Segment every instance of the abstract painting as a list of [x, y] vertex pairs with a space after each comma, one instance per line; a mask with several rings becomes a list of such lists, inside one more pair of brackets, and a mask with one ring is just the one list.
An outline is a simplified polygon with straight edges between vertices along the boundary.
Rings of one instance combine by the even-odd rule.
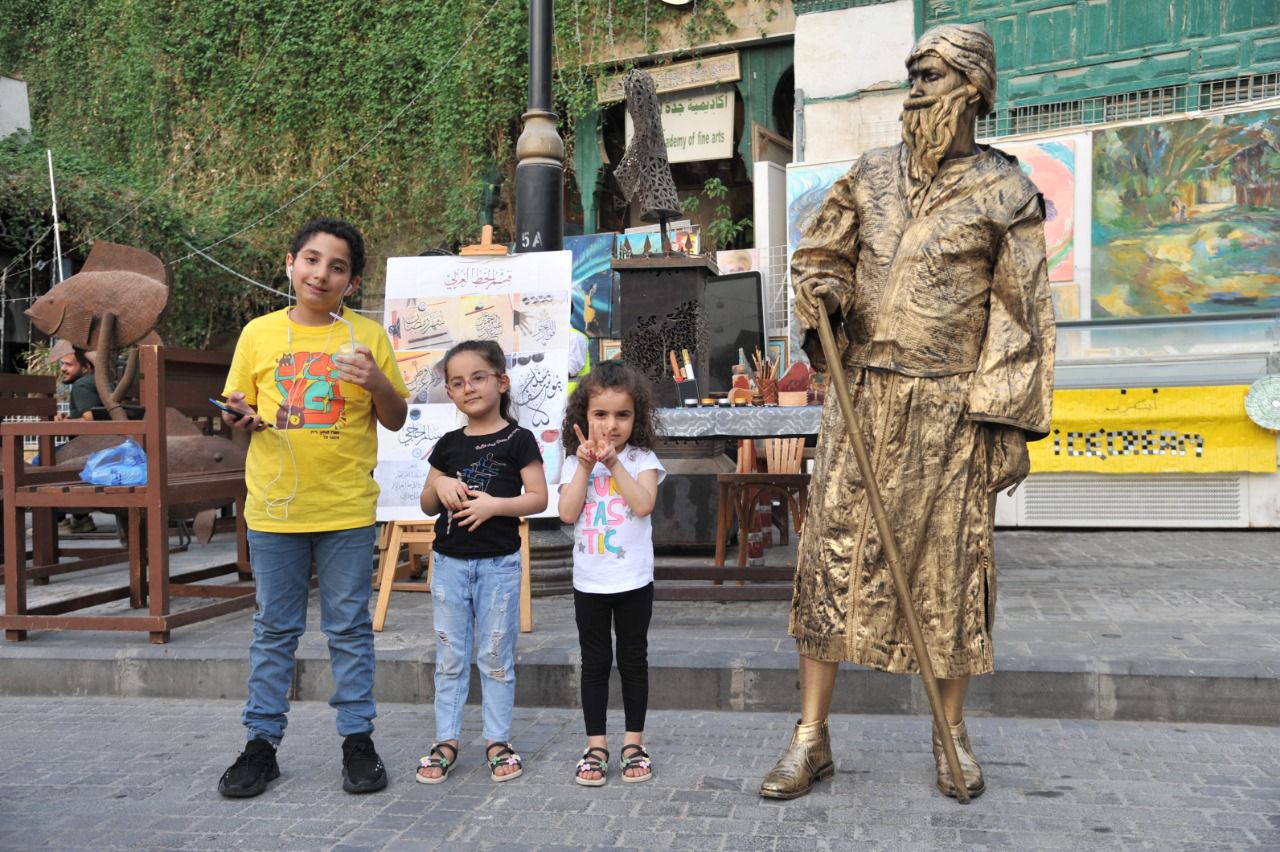
[[612, 324], [613, 278], [611, 263], [615, 242], [615, 235], [611, 233], [564, 237], [564, 246], [573, 256], [571, 324], [573, 328], [582, 331], [589, 337], [610, 337], [617, 333]]
[[1075, 139], [1014, 143], [997, 143], [995, 147], [1017, 158], [1023, 171], [1033, 182], [1043, 195], [1045, 203], [1045, 230], [1048, 277], [1051, 282], [1069, 282], [1074, 279], [1073, 236], [1074, 232], [1075, 160]]
[[793, 253], [834, 183], [850, 169], [853, 160], [817, 164], [807, 164], [789, 167], [786, 175], [787, 195], [788, 256]]

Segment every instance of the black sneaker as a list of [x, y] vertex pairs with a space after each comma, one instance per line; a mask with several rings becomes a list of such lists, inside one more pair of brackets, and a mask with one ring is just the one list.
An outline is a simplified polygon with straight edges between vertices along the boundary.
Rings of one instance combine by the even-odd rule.
[[345, 738], [342, 746], [343, 754], [343, 789], [349, 793], [370, 793], [382, 790], [387, 786], [388, 780], [384, 765], [377, 753], [371, 737], [368, 733], [351, 734]]
[[244, 750], [236, 760], [223, 774], [218, 785], [218, 790], [221, 795], [232, 798], [245, 798], [257, 796], [264, 792], [269, 782], [277, 779], [280, 775], [275, 749], [269, 741], [261, 738], [256, 738], [248, 742]]

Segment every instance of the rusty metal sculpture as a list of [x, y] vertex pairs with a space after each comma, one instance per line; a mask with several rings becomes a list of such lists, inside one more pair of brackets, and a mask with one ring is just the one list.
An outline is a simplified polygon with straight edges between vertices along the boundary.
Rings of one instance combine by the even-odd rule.
[[137, 372], [137, 350], [131, 352], [124, 373], [115, 381], [112, 351], [139, 343], [160, 343], [153, 331], [167, 305], [169, 293], [167, 268], [159, 258], [141, 249], [99, 241], [95, 245], [81, 270], [42, 296], [25, 311], [35, 327], [45, 334], [58, 337], [87, 352], [95, 364], [95, 382], [100, 396], [112, 419], [128, 419], [120, 403]]
[[[80, 271], [52, 289], [25, 311], [36, 327], [44, 333], [58, 336], [63, 343], [85, 350], [95, 365], [95, 384], [112, 420], [128, 418], [121, 403], [137, 375], [137, 348], [131, 349], [126, 367], [118, 380], [114, 375], [115, 351], [138, 344], [160, 344], [160, 339], [154, 330], [167, 305], [169, 292], [167, 268], [157, 256], [138, 248], [98, 241]], [[204, 434], [190, 419], [172, 407], [165, 411], [168, 467], [171, 476], [244, 469], [246, 448], [223, 438]], [[78, 436], [57, 449], [57, 465], [80, 468], [90, 454], [119, 442], [117, 437]], [[222, 502], [208, 502], [180, 506], [182, 517], [195, 517], [197, 537], [206, 542], [211, 535], [215, 512]]]

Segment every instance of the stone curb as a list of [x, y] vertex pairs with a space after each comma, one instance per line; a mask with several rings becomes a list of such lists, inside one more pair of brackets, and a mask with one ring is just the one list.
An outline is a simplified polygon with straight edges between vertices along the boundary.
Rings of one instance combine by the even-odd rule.
[[[1093, 670], [1077, 663], [1075, 668], [1042, 662], [1035, 670], [1006, 669], [973, 681], [967, 708], [972, 714], [1008, 717], [1280, 725], [1280, 677], [1243, 672], [1163, 673], [1123, 671], [1124, 666], [1102, 666], [1116, 671]], [[248, 660], [142, 651], [96, 653], [83, 647], [59, 654], [34, 651], [0, 660], [0, 695], [236, 699], [244, 697]], [[798, 683], [794, 668], [776, 665], [776, 660], [726, 661], [720, 666], [650, 665], [650, 709], [794, 712], [798, 705]], [[928, 715], [928, 702], [919, 679], [851, 668], [840, 672], [832, 710], [838, 713]], [[518, 661], [517, 705], [531, 707], [573, 707], [579, 704], [578, 669], [573, 659]], [[375, 692], [380, 701], [422, 704], [432, 701], [434, 664], [428, 653], [421, 658], [402, 653], [379, 656]], [[300, 653], [291, 699], [326, 701], [334, 688], [325, 657]], [[479, 701], [480, 686], [473, 670], [471, 702]], [[620, 696], [615, 673], [614, 700]]]

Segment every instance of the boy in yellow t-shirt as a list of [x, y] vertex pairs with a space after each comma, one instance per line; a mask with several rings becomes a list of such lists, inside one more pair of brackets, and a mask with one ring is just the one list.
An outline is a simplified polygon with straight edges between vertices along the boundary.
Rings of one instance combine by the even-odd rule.
[[389, 340], [381, 325], [343, 308], [343, 299], [359, 287], [364, 264], [364, 241], [356, 227], [336, 219], [316, 219], [297, 233], [286, 256], [286, 271], [298, 299], [294, 306], [251, 320], [240, 336], [223, 394], [235, 413], [222, 415], [229, 426], [253, 432], [246, 464], [247, 503], [245, 511], [258, 606], [250, 649], [249, 696], [241, 716], [249, 740], [244, 751], [219, 779], [219, 793], [234, 798], [257, 796], [280, 774], [275, 753], [285, 731], [298, 639], [304, 633], [311, 566], [314, 560], [320, 593], [321, 627], [326, 636], [336, 689], [329, 703], [337, 710], [337, 731], [343, 738], [343, 788], [352, 793], [374, 792], [387, 786], [386, 772], [371, 739], [376, 708], [372, 692], [375, 661], [369, 600], [378, 488], [372, 475], [376, 462], [376, 421], [394, 432], [405, 423], [408, 391], [397, 368]]

